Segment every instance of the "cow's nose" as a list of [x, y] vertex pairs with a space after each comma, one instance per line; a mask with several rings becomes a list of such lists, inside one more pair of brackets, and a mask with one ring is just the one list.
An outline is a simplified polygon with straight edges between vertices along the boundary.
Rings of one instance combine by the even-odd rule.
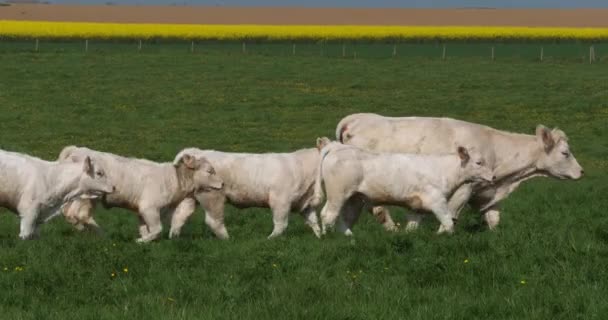
[[580, 173], [581, 175], [582, 177], [585, 173], [584, 169], [583, 171], [582, 169]]
[[494, 181], [498, 178], [495, 176], [496, 175], [492, 176], [492, 181]]
[[112, 192], [115, 192], [116, 191], [116, 187], [114, 186], [112, 186]]

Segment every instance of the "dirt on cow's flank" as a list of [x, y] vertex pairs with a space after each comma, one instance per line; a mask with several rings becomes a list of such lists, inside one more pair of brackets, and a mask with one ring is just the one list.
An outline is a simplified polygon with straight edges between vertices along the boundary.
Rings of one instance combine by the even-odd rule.
[[199, 24], [259, 24], [282, 25], [392, 25], [479, 26], [527, 26], [536, 27], [540, 26], [563, 27], [608, 27], [608, 9], [393, 9], [367, 8], [363, 9], [345, 8], [308, 8], [262, 7], [145, 6], [94, 6], [72, 5], [42, 5], [22, 4], [0, 7], [0, 19], [13, 20], [69, 21], [130, 23], [176, 23]]

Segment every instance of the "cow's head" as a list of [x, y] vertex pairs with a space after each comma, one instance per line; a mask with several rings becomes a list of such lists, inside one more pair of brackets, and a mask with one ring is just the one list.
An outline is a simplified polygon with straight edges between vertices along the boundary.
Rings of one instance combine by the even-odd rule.
[[188, 153], [182, 152], [174, 159], [174, 166], [179, 170], [186, 170], [189, 172], [188, 176], [191, 176], [193, 185], [194, 191], [213, 189], [218, 190], [223, 187], [223, 180], [216, 174], [215, 170], [209, 161], [203, 157], [197, 157]]
[[460, 159], [461, 163], [464, 173], [467, 182], [475, 182], [492, 183], [495, 177], [492, 171], [487, 165], [485, 160], [480, 153], [472, 150], [470, 152], [466, 147], [459, 146], [457, 149], [457, 153]]
[[82, 198], [96, 198], [115, 191], [115, 187], [110, 184], [102, 167], [95, 163], [93, 161], [89, 156], [86, 156], [83, 161], [83, 171], [79, 181], [79, 189]]
[[537, 163], [537, 168], [556, 178], [565, 179], [579, 179], [583, 176], [584, 171], [571, 152], [569, 146], [567, 137], [563, 131], [556, 128], [551, 130], [542, 125], [538, 125], [536, 129], [536, 135], [538, 142], [541, 146], [543, 151]]

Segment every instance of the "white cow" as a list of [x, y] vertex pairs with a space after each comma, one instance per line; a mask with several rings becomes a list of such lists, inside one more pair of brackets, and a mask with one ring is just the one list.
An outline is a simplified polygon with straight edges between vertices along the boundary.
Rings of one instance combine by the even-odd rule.
[[[289, 153], [266, 153], [262, 154], [242, 153], [234, 153], [188, 148], [179, 153], [176, 160], [185, 152], [198, 158], [203, 157], [208, 159], [224, 182], [224, 188], [213, 192], [197, 193], [196, 198], [206, 212], [205, 221], [218, 238], [226, 240], [229, 236], [224, 224], [224, 207], [226, 202], [240, 208], [257, 207], [268, 207], [272, 210], [273, 216], [274, 229], [268, 238], [273, 238], [282, 234], [288, 225], [288, 216], [291, 211], [297, 211], [301, 213], [317, 237], [321, 235], [317, 219], [315, 208], [317, 204], [311, 202], [313, 195], [319, 152], [316, 148], [304, 149]], [[184, 210], [182, 218], [173, 220], [171, 235], [178, 235], [181, 228], [189, 216], [188, 212], [192, 213], [196, 204], [194, 199], [186, 199], [184, 206], [190, 206], [191, 210]]]
[[[486, 160], [497, 179], [492, 185], [479, 187], [469, 184], [462, 185], [450, 200], [450, 207], [455, 219], [466, 202], [482, 213], [490, 229], [494, 229], [499, 222], [499, 203], [518, 187], [521, 182], [537, 176], [550, 176], [562, 179], [580, 179], [584, 172], [572, 153], [565, 133], [558, 129], [551, 130], [541, 125], [537, 126], [535, 135], [520, 134], [497, 130], [487, 126], [448, 118], [404, 117], [386, 117], [375, 114], [353, 114], [342, 119], [337, 126], [336, 133], [337, 139], [344, 143], [375, 151], [432, 154], [450, 152], [457, 144], [478, 150]], [[387, 229], [394, 229], [394, 224], [387, 210], [380, 207], [374, 208], [374, 212]], [[409, 229], [416, 228], [422, 216], [414, 214], [408, 224]]]
[[75, 198], [84, 197], [94, 198], [106, 193], [113, 193], [114, 187], [107, 182], [104, 172], [104, 168], [86, 156], [76, 163], [68, 163], [50, 162], [34, 157], [18, 153], [0, 150], [0, 206], [8, 209], [21, 216], [19, 238], [28, 239], [36, 235], [38, 231], [38, 225], [60, 213], [62, 205]]
[[[322, 197], [322, 183], [324, 183], [327, 196], [327, 201], [321, 212], [321, 219], [324, 232], [333, 225], [342, 211], [348, 217], [356, 217], [361, 210], [364, 203], [374, 205], [395, 205], [406, 206], [415, 210], [432, 212], [441, 223], [440, 232], [453, 232], [452, 215], [448, 206], [448, 199], [459, 187], [468, 182], [491, 182], [493, 178], [492, 171], [486, 166], [484, 160], [479, 153], [469, 152], [463, 147], [454, 148], [455, 154], [429, 155], [398, 153], [375, 153], [356, 147], [333, 142], [323, 146], [315, 187], [315, 200]], [[343, 232], [350, 233], [348, 223], [353, 221], [347, 221], [347, 225], [342, 227]]]
[[[116, 192], [99, 200], [106, 208], [117, 207], [133, 210], [138, 213], [140, 237], [137, 242], [148, 242], [158, 238], [162, 230], [161, 214], [173, 211], [178, 212], [184, 208], [178, 206], [186, 197], [192, 197], [195, 192], [211, 189], [221, 189], [223, 183], [207, 160], [200, 157], [196, 158], [186, 152], [182, 152], [174, 163], [158, 163], [142, 159], [128, 158], [109, 153], [97, 151], [82, 147], [69, 146], [64, 148], [58, 159], [65, 162], [79, 161], [82, 157], [90, 157], [105, 167], [109, 181], [116, 186]], [[97, 229], [98, 227], [91, 214], [96, 202], [83, 199], [79, 199], [64, 207], [64, 214], [67, 220], [78, 227], [87, 226]]]

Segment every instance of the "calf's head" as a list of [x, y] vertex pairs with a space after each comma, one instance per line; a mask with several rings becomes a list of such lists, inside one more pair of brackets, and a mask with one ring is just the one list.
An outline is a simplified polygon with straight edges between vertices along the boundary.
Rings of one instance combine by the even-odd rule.
[[81, 198], [96, 198], [108, 193], [111, 193], [115, 191], [115, 187], [110, 184], [102, 167], [96, 164], [88, 156], [84, 158], [83, 165], [83, 172], [80, 177], [79, 186]]
[[491, 169], [486, 164], [485, 160], [479, 152], [471, 151], [468, 150], [464, 147], [460, 146], [457, 149], [457, 153], [460, 159], [462, 168], [467, 182], [476, 182], [491, 183], [495, 178], [493, 173]]
[[194, 190], [192, 191], [206, 190], [213, 189], [218, 190], [223, 187], [223, 181], [216, 173], [213, 167], [209, 161], [203, 157], [196, 157], [187, 153], [180, 153], [174, 161], [174, 165], [178, 171], [178, 175], [181, 175], [180, 179], [186, 179], [190, 180], [191, 176], [191, 186]]
[[537, 168], [545, 172], [554, 177], [562, 179], [579, 179], [583, 176], [584, 171], [571, 152], [569, 146], [566, 135], [562, 130], [556, 129], [551, 130], [542, 125], [538, 125], [536, 129], [536, 137], [543, 150], [537, 162]]

